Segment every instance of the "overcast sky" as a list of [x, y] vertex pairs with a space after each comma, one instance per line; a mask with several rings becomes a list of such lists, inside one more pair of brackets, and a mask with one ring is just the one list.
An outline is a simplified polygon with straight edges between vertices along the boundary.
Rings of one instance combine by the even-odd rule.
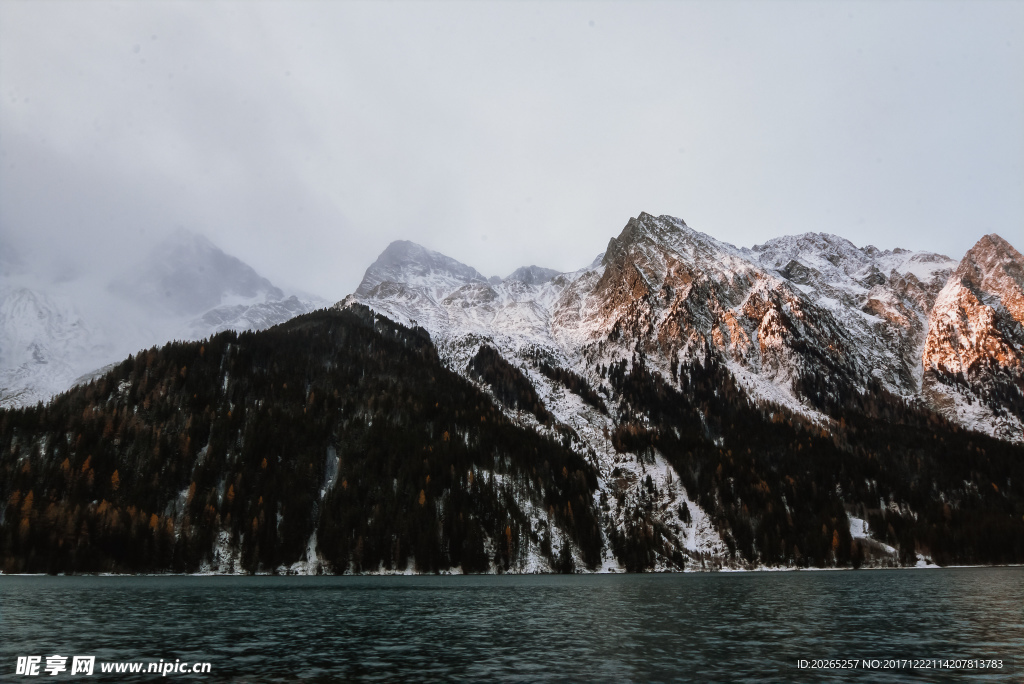
[[203, 234], [277, 283], [337, 299], [354, 290], [365, 268], [392, 239], [409, 239], [502, 277], [525, 263], [569, 270], [587, 264], [639, 211], [677, 216], [719, 239], [747, 246], [781, 234], [821, 231], [840, 234], [860, 245], [936, 250], [958, 258], [984, 233], [997, 232], [1024, 250], [1024, 2], [675, 2], [535, 3], [177, 2], [1, 2], [0, 7], [0, 235], [32, 263], [109, 270], [178, 225]]

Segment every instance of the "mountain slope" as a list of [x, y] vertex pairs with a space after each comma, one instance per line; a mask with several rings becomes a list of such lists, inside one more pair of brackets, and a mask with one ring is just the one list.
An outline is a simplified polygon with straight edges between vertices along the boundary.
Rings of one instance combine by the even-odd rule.
[[[775, 406], [750, 404], [725, 366], [709, 353], [701, 364], [686, 364], [672, 386], [639, 358], [602, 369], [604, 405], [616, 418], [605, 453], [590, 451], [580, 433], [591, 416], [582, 377], [551, 372], [564, 390], [530, 389], [533, 370], [517, 371], [492, 348], [473, 363], [478, 385], [446, 369], [426, 334], [354, 307], [305, 315], [265, 332], [221, 334], [205, 342], [176, 343], [129, 358], [101, 378], [66, 393], [45, 407], [0, 411], [0, 559], [5, 572], [162, 571], [277, 572], [468, 572], [680, 569], [686, 567], [839, 566], [920, 562], [925, 557], [944, 563], [1004, 563], [1024, 560], [1024, 556], [1024, 449], [963, 430], [894, 399], [879, 387], [845, 406], [846, 422], [830, 433]], [[707, 525], [722, 547], [697, 545]]]
[[[692, 379], [715, 367], [714, 377], [701, 382], [731, 388], [737, 403], [717, 409], [738, 416], [733, 422], [756, 434], [758, 421], [783, 419], [830, 436], [834, 450], [827, 462], [847, 473], [864, 468], [858, 461], [887, 448], [862, 432], [852, 437], [848, 425], [901, 442], [911, 433], [928, 443], [935, 420], [922, 362], [932, 306], [958, 263], [936, 253], [860, 248], [837, 236], [814, 234], [776, 239], [750, 249], [735, 248], [692, 229], [679, 219], [642, 214], [631, 220], [592, 266], [529, 285], [520, 281], [494, 284], [475, 277], [451, 279], [448, 272], [476, 272], [462, 264], [435, 275], [429, 264], [416, 264], [414, 280], [396, 269], [338, 304], [340, 309], [360, 302], [395, 320], [420, 323], [430, 332], [446, 365], [472, 380], [479, 350], [489, 347], [531, 382], [552, 424], [540, 419], [540, 413], [506, 408], [508, 416], [541, 432], [563, 426], [572, 430], [574, 447], [587, 455], [599, 473], [601, 494], [611, 501], [605, 532], [610, 544], [640, 519], [654, 526], [670, 548], [717, 556], [758, 534], [737, 532], [748, 524], [723, 504], [720, 486], [699, 477], [688, 480], [684, 472], [723, 465], [706, 452], [695, 465], [693, 448], [673, 453], [664, 442], [666, 434], [679, 437], [681, 415], [653, 430], [650, 410], [625, 396], [622, 378], [642, 377], [647, 390], [633, 389], [633, 394], [681, 392], [678, 403], [695, 402]], [[724, 454], [731, 439], [740, 450], [755, 453], [765, 445], [713, 429], [723, 418], [709, 409], [710, 397], [695, 403], [701, 413], [691, 425]], [[896, 525], [876, 519], [869, 537], [859, 527], [858, 540], [901, 548], [909, 560], [908, 539], [899, 542]], [[919, 516], [916, 506], [933, 505], [892, 481], [891, 502], [906, 515]], [[942, 431], [959, 434], [955, 424], [993, 434], [993, 424], [950, 413]], [[870, 492], [859, 492], [860, 504], [840, 495], [840, 506], [864, 518], [877, 507]], [[744, 476], [779, 466], [755, 461], [744, 464]], [[694, 513], [693, 526], [680, 526], [674, 511], [684, 508]], [[933, 467], [936, 478], [950, 473], [951, 454]], [[834, 481], [832, 486], [849, 493], [862, 489], [856, 481]], [[765, 538], [745, 550], [747, 559], [765, 553]], [[649, 563], [671, 565], [669, 554], [658, 551]], [[783, 455], [800, 443], [785, 440], [773, 448]], [[742, 414], [744, 404], [758, 407], [760, 418]], [[758, 478], [775, 493], [780, 485], [759, 474]], [[961, 498], [954, 480], [947, 497]], [[901, 477], [914, 482], [920, 474], [905, 472]], [[917, 449], [905, 443], [903, 460]], [[819, 472], [818, 485], [835, 477]], [[646, 486], [652, 465], [656, 477]], [[687, 481], [685, 488], [664, 485]], [[921, 547], [940, 545], [934, 538]]]
[[98, 361], [94, 352], [97, 342], [97, 335], [83, 320], [76, 310], [66, 302], [25, 287], [8, 286], [0, 288], [0, 406], [30, 405], [47, 399], [53, 394], [69, 387], [82, 372], [76, 361], [83, 358]]
[[982, 238], [965, 256], [938, 296], [929, 318], [929, 330], [923, 354], [926, 388], [931, 401], [952, 419], [966, 422], [1006, 439], [1024, 439], [1024, 282], [1024, 257], [998, 235], [989, 235]]
[[[307, 315], [260, 333], [225, 333], [204, 344], [178, 343], [138, 355], [44, 408], [0, 412], [0, 549], [9, 568], [232, 569], [313, 572], [651, 570], [691, 568], [1010, 563], [1024, 562], [1024, 444], [997, 425], [1018, 420], [1020, 254], [994, 236], [985, 239], [959, 263], [929, 252], [882, 251], [821, 233], [782, 238], [746, 250], [722, 243], [673, 218], [640, 214], [586, 269], [554, 275], [531, 266], [501, 281], [412, 243], [393, 243], [369, 269], [360, 288], [330, 311]], [[941, 406], [948, 396], [986, 411], [970, 415]]]
[[0, 558], [5, 572], [185, 570], [315, 572], [544, 570], [599, 566], [602, 548], [596, 525], [593, 470], [573, 450], [507, 421], [484, 393], [442, 367], [427, 336], [356, 308], [341, 312], [317, 312], [260, 333], [223, 333], [203, 343], [176, 343], [132, 357], [100, 379], [61, 396], [45, 408], [0, 411], [0, 488], [5, 503], [0, 516]]

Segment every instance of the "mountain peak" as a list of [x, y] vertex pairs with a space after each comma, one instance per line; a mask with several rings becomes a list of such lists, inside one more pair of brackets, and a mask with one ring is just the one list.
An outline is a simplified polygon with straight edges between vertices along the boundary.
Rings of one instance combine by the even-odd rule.
[[999, 235], [993, 233], [984, 236], [966, 253], [954, 275], [965, 286], [971, 289], [979, 298], [990, 301], [996, 296], [1018, 322], [1024, 323], [1024, 256]]
[[1019, 254], [1015, 248], [1011, 244], [996, 233], [990, 233], [979, 239], [978, 243], [976, 243], [976, 247], [983, 246], [989, 248], [1012, 252], [1012, 253]]
[[965, 255], [962, 263], [970, 263], [980, 268], [990, 268], [1015, 262], [1019, 264], [1024, 262], [1024, 257], [1008, 242], [996, 233], [992, 233], [982, 237]]
[[528, 285], [540, 285], [549, 281], [561, 273], [561, 272], [554, 269], [545, 268], [534, 265], [517, 268], [505, 281], [518, 281]]
[[997, 234], [993, 233], [984, 236], [967, 252], [961, 262], [956, 274], [970, 285], [977, 287], [986, 287], [991, 279], [1008, 279], [1015, 282], [1019, 288], [1024, 288], [1024, 257], [1009, 243]]
[[401, 263], [410, 260], [422, 260], [434, 253], [422, 246], [414, 242], [407, 240], [395, 240], [389, 244], [377, 259], [377, 263], [388, 264], [388, 265]]
[[179, 228], [165, 238], [127, 280], [118, 281], [111, 285], [113, 290], [120, 291], [144, 306], [156, 306], [179, 315], [197, 315], [223, 303], [224, 299], [281, 299], [284, 293], [243, 261], [226, 253], [203, 236], [184, 229]]
[[479, 282], [486, 283], [487, 279], [475, 269], [443, 254], [428, 249], [416, 243], [405, 240], [391, 242], [367, 270], [355, 294], [361, 296], [368, 295], [372, 290], [383, 282], [390, 282], [410, 284], [428, 284], [435, 281], [439, 284], [452, 285], [459, 285]]
[[630, 219], [618, 236], [610, 239], [603, 260], [606, 265], [616, 261], [625, 251], [629, 245], [644, 241], [648, 241], [662, 244], [675, 242], [680, 236], [697, 233], [681, 219], [665, 215], [656, 217], [645, 212], [640, 212], [638, 216]]

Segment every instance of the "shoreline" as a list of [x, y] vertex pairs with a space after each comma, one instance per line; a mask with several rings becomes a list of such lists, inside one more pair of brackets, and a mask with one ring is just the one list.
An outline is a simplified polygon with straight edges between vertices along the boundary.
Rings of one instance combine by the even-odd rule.
[[648, 572], [601, 572], [554, 573], [542, 572], [520, 573], [515, 572], [493, 573], [479, 573], [443, 572], [437, 573], [391, 572], [328, 574], [275, 573], [270, 572], [248, 573], [217, 573], [211, 572], [189, 573], [77, 573], [69, 575], [65, 573], [50, 574], [46, 573], [18, 573], [8, 574], [0, 571], [0, 577], [228, 577], [232, 578], [261, 577], [299, 578], [304, 577], [339, 578], [394, 577], [543, 577], [597, 576], [693, 575], [702, 574], [739, 574], [797, 572], [885, 571], [909, 571], [918, 570], [927, 571], [955, 569], [1022, 568], [1023, 564], [963, 565], [879, 566], [855, 568], [848, 567], [818, 568], [782, 568], [770, 567], [747, 569], [722, 568], [715, 570], [664, 570]]

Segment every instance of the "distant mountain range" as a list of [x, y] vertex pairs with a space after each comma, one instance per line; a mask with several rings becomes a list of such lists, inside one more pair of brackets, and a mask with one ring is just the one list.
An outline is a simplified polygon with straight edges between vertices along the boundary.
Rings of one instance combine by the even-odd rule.
[[159, 244], [126, 275], [105, 284], [81, 283], [75, 280], [40, 284], [14, 256], [0, 273], [0, 406], [17, 407], [44, 401], [130, 353], [173, 339], [202, 339], [223, 330], [261, 330], [327, 303], [312, 296], [287, 294], [238, 259], [226, 254], [203, 237], [180, 229]]
[[[935, 253], [860, 247], [824, 233], [781, 238], [746, 249], [722, 243], [672, 217], [639, 214], [588, 267], [567, 274], [530, 265], [501, 280], [406, 240], [392, 243], [368, 269], [357, 290], [329, 310], [303, 314], [263, 332], [225, 332], [136, 354], [41, 408], [0, 411], [0, 560], [5, 571], [380, 572], [545, 572], [1016, 563], [1024, 562], [1024, 257], [1000, 236], [984, 236], [959, 262]], [[153, 265], [114, 289], [193, 331], [194, 336], [242, 322], [252, 329], [292, 313], [285, 295], [237, 261], [179, 236], [170, 264]], [[32, 325], [15, 326], [23, 367], [57, 364], [61, 345], [91, 345], [84, 320], [53, 306]], [[27, 321], [33, 309], [26, 304], [8, 316]]]

